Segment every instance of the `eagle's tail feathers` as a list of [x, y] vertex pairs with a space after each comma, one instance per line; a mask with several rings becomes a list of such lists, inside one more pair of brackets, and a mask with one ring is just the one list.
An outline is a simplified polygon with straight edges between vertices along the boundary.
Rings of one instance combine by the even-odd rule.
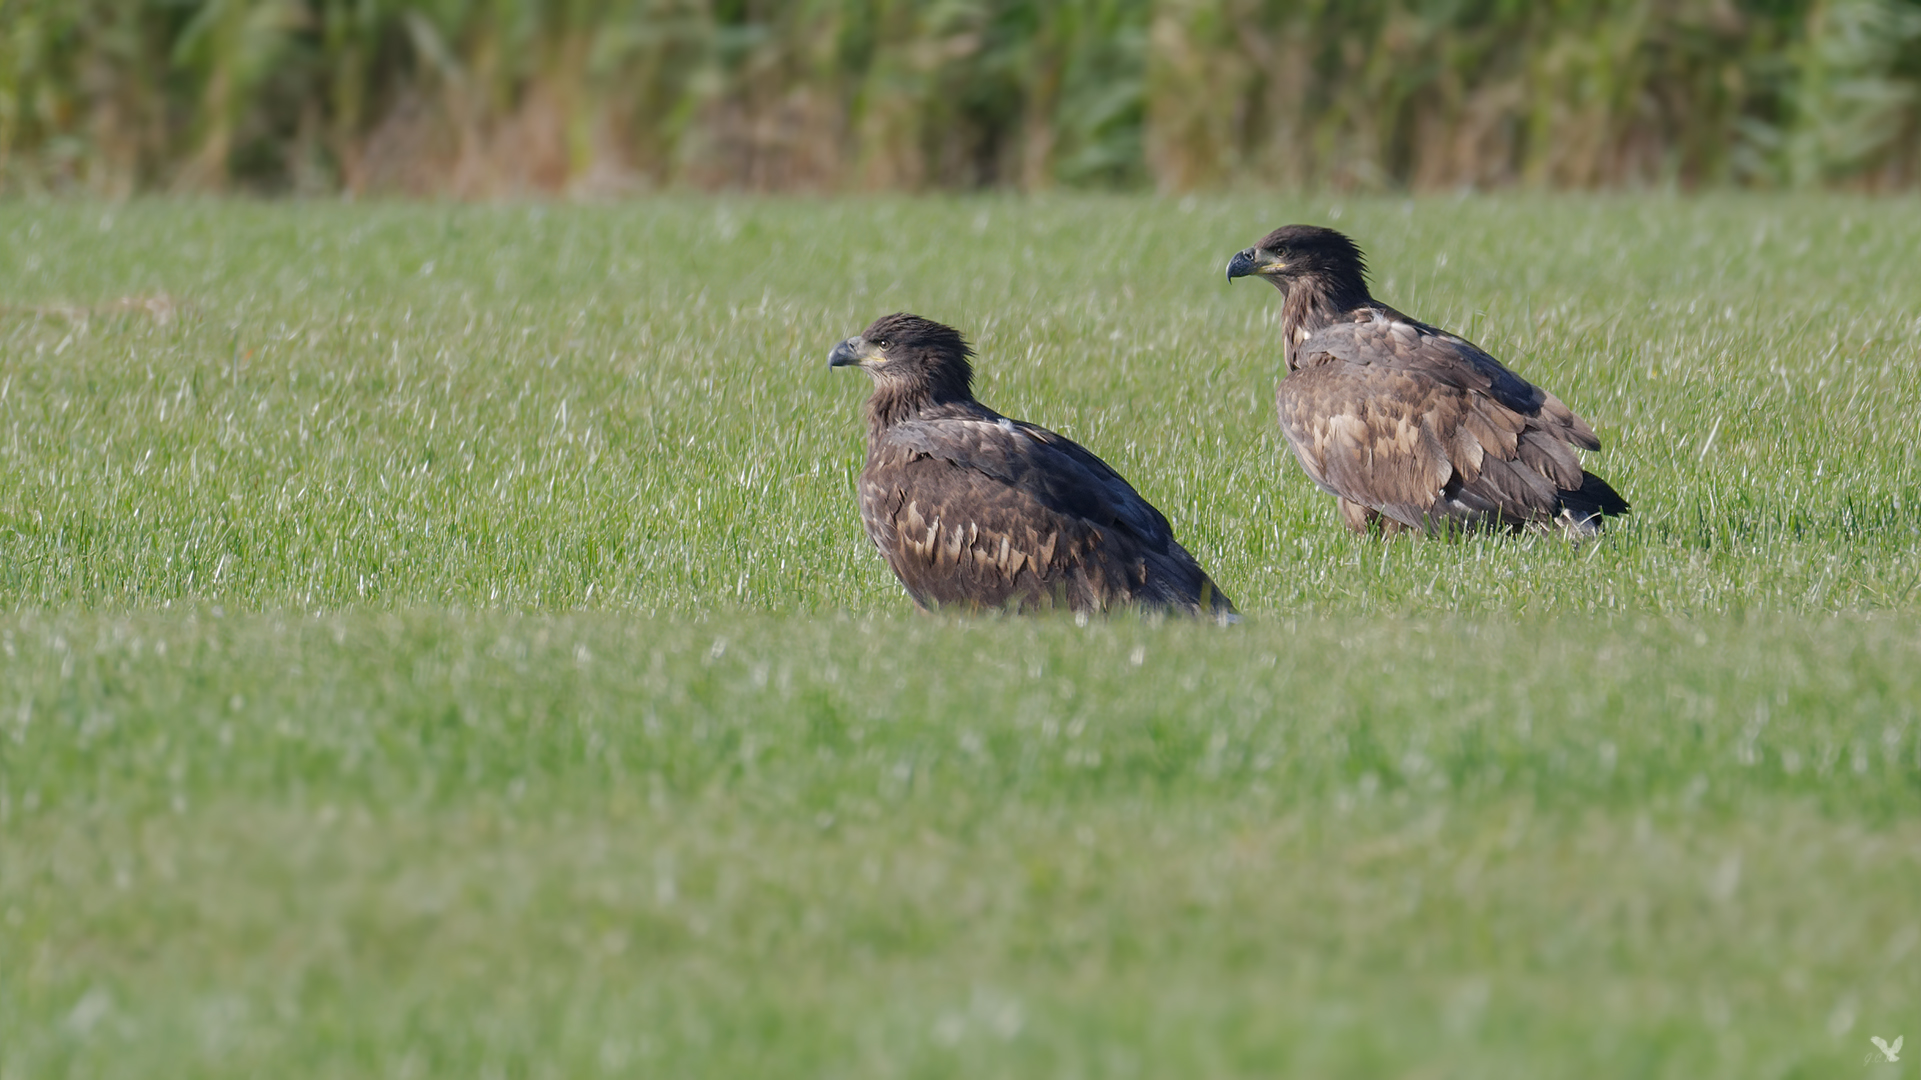
[[1591, 473], [1583, 472], [1581, 486], [1578, 490], [1559, 492], [1562, 507], [1577, 514], [1614, 516], [1629, 513], [1630, 505], [1605, 480]]

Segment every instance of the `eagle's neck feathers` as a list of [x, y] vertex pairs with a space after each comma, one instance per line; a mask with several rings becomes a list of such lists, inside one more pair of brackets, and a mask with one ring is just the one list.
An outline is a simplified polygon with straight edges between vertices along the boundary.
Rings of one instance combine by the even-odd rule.
[[1296, 368], [1298, 347], [1310, 334], [1349, 317], [1358, 309], [1375, 306], [1362, 275], [1356, 273], [1351, 275], [1315, 274], [1294, 279], [1286, 285], [1283, 306], [1283, 326], [1289, 370]]
[[884, 376], [876, 379], [874, 390], [867, 403], [870, 436], [876, 436], [895, 424], [933, 412], [968, 411], [981, 408], [972, 396], [967, 373], [936, 372], [909, 379]]

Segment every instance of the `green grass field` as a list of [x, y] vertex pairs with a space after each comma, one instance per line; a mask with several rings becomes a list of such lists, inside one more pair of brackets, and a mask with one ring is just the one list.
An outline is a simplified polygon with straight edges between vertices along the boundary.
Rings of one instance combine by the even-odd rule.
[[[185, 203], [0, 203], [0, 1077], [1897, 1076], [1912, 1064], [1864, 1067], [1871, 1034], [1921, 1045], [1921, 258], [1921, 202], [1823, 197], [1340, 200], [1320, 198], [759, 201], [671, 199], [608, 207]], [[1590, 418], [1608, 446], [1590, 462], [1634, 502], [1634, 517], [1599, 542], [1351, 538], [1281, 445], [1271, 414], [1279, 304], [1270, 288], [1221, 279], [1230, 253], [1286, 220], [1336, 223], [1367, 247], [1382, 299], [1471, 336]], [[1076, 437], [1132, 479], [1246, 613], [1243, 624], [918, 615], [862, 537], [854, 506], [865, 379], [825, 368], [826, 349], [879, 314], [905, 308], [958, 325], [977, 343], [983, 401]]]

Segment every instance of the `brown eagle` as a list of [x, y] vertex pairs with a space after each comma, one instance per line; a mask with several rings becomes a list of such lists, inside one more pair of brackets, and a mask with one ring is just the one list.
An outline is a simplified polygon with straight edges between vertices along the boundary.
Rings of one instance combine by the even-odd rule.
[[1522, 378], [1467, 340], [1411, 318], [1369, 296], [1362, 253], [1349, 237], [1329, 228], [1289, 224], [1232, 257], [1227, 277], [1262, 276], [1282, 291], [1286, 373], [1276, 393], [1280, 426], [1306, 472], [1318, 486], [1337, 497], [1342, 518], [1353, 531], [1415, 529], [1430, 533], [1479, 528], [1557, 531], [1580, 537], [1598, 532], [1604, 516], [1628, 513], [1629, 505], [1607, 482], [1583, 469], [1574, 449], [1597, 450], [1601, 446], [1592, 428], [1553, 395]]
[[857, 366], [872, 378], [873, 392], [867, 403], [868, 452], [859, 483], [860, 512], [866, 531], [918, 606], [1027, 609], [1063, 606], [1077, 612], [1097, 612], [1126, 604], [1230, 619], [1235, 607], [1173, 536], [1167, 519], [1094, 454], [1054, 432], [1003, 416], [973, 399], [971, 349], [955, 329], [905, 312], [882, 317], [829, 353], [829, 367]]

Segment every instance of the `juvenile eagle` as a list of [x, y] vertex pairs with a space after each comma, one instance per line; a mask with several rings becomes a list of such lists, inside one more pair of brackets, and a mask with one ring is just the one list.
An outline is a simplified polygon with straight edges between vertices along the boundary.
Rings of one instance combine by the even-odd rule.
[[873, 392], [867, 403], [868, 453], [858, 486], [864, 528], [918, 606], [1029, 609], [1060, 605], [1082, 613], [1129, 605], [1230, 618], [1235, 608], [1173, 536], [1167, 519], [1094, 454], [1056, 433], [1003, 416], [973, 399], [969, 347], [956, 329], [905, 313], [885, 316], [831, 350], [829, 367], [858, 366], [872, 378]]
[[1558, 531], [1580, 536], [1598, 533], [1604, 516], [1625, 514], [1630, 506], [1605, 481], [1583, 469], [1574, 449], [1599, 450], [1594, 430], [1553, 395], [1523, 379], [1465, 339], [1410, 318], [1369, 296], [1362, 253], [1347, 236], [1328, 228], [1289, 224], [1231, 258], [1227, 277], [1259, 276], [1272, 282], [1283, 294], [1282, 328], [1287, 372], [1276, 393], [1280, 427], [1311, 480], [1338, 499], [1342, 518], [1353, 531], [1418, 529], [1429, 533], [1464, 528]]

